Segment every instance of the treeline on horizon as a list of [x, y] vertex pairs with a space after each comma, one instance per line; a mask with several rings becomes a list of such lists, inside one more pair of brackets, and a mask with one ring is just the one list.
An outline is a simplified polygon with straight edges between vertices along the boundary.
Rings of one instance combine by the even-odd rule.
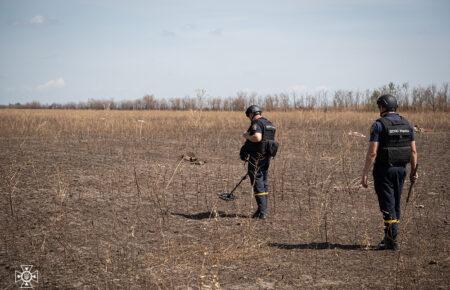
[[261, 96], [256, 93], [239, 92], [233, 97], [212, 97], [207, 95], [205, 90], [198, 90], [195, 97], [158, 98], [153, 95], [146, 95], [140, 99], [116, 101], [112, 99], [90, 99], [86, 102], [77, 102], [42, 104], [37, 101], [22, 104], [18, 103], [0, 106], [4, 108], [39, 109], [80, 109], [103, 110], [200, 110], [223, 111], [242, 111], [251, 104], [257, 104], [267, 111], [311, 110], [318, 109], [331, 110], [335, 109], [339, 110], [348, 109], [366, 111], [376, 110], [376, 99], [381, 95], [387, 93], [394, 95], [397, 99], [401, 110], [416, 111], [448, 111], [449, 107], [448, 92], [448, 82], [439, 87], [432, 85], [425, 87], [410, 87], [408, 83], [398, 84], [390, 83], [378, 89], [364, 91], [338, 90], [334, 92], [320, 91], [313, 94], [286, 93], [272, 94]]

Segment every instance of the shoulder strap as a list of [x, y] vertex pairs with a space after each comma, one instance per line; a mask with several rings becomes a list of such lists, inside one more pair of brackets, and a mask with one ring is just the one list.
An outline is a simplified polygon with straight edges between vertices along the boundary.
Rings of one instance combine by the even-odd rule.
[[383, 133], [386, 133], [388, 129], [388, 127], [393, 126], [392, 121], [385, 117], [382, 117], [378, 119], [375, 121], [379, 121], [382, 125], [383, 129], [382, 127]]
[[399, 115], [399, 116], [401, 119], [403, 123], [404, 124], [410, 126], [411, 126], [410, 122], [405, 118], [404, 117]]
[[387, 118], [386, 117], [382, 117], [376, 120], [380, 122], [381, 122], [384, 128], [386, 128], [393, 125], [393, 122]]

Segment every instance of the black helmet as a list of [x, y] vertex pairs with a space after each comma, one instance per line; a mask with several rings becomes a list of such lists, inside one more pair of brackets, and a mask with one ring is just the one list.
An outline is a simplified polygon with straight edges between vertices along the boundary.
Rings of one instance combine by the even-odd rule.
[[381, 95], [377, 100], [377, 105], [385, 107], [387, 110], [392, 111], [396, 111], [396, 110], [398, 106], [397, 101], [395, 97], [389, 94], [383, 94], [385, 95]]
[[245, 113], [248, 118], [250, 114], [261, 114], [262, 112], [261, 108], [259, 108], [259, 107], [255, 105], [252, 105], [248, 107], [245, 112]]

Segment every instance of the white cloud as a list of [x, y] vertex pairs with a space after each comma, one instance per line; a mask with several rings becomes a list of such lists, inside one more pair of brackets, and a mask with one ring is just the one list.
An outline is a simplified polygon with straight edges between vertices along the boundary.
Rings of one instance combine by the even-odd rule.
[[184, 25], [180, 28], [182, 29], [185, 30], [194, 30], [196, 29], [196, 25], [194, 24], [189, 23]]
[[36, 25], [41, 25], [45, 24], [49, 22], [49, 19], [47, 17], [40, 15], [36, 15], [29, 19], [29, 24]]
[[54, 89], [58, 89], [63, 88], [67, 85], [66, 84], [65, 80], [61, 77], [57, 79], [50, 80], [44, 84], [40, 85], [39, 85], [35, 88], [40, 91]]
[[223, 30], [222, 28], [219, 28], [212, 30], [209, 32], [211, 35], [220, 36], [222, 35]]
[[163, 30], [161, 34], [164, 37], [175, 37], [177, 36], [175, 32], [167, 30]]
[[58, 24], [60, 23], [58, 20], [50, 18], [47, 17], [39, 14], [38, 14], [28, 19], [16, 20], [9, 22], [12, 26], [41, 26]]

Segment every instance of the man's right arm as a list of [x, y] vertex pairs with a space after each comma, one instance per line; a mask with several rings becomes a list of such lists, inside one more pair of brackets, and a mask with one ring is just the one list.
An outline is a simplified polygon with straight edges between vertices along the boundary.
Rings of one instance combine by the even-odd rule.
[[361, 185], [365, 188], [369, 187], [368, 186], [368, 174], [373, 165], [377, 155], [378, 145], [380, 144], [377, 142], [370, 142], [369, 145], [368, 151], [367, 151], [365, 164], [363, 169], [361, 181]]

